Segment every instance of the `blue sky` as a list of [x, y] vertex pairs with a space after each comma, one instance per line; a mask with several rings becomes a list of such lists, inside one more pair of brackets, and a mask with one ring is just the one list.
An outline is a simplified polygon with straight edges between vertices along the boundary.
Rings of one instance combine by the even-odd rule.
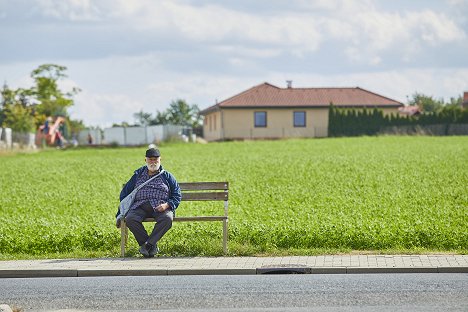
[[60, 83], [64, 92], [76, 86], [82, 89], [70, 111], [72, 118], [81, 119], [89, 126], [107, 126], [124, 121], [134, 123], [133, 113], [142, 110], [153, 114], [166, 109], [171, 101], [180, 98], [203, 109], [260, 83], [268, 82], [281, 87], [286, 87], [286, 80], [293, 80], [293, 87], [361, 87], [405, 103], [408, 97], [417, 92], [448, 100], [468, 90], [468, 0], [412, 1], [358, 0], [235, 0], [231, 1], [193, 0], [0, 0], [0, 78], [13, 88], [31, 86], [30, 72], [41, 64], [52, 63], [67, 66], [68, 78]]

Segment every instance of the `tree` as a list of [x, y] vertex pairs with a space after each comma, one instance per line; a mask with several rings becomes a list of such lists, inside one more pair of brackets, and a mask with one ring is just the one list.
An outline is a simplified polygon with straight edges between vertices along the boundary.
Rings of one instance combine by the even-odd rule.
[[113, 123], [112, 125], [113, 129], [115, 127], [132, 127], [135, 125], [130, 125], [128, 122], [124, 121], [123, 122], [119, 124], [117, 123]]
[[141, 110], [139, 111], [141, 112], [135, 113], [133, 115], [136, 120], [136, 123], [142, 126], [146, 126], [151, 124], [151, 113], [146, 113]]
[[201, 126], [202, 119], [200, 114], [200, 110], [196, 104], [189, 106], [185, 100], [180, 99], [170, 102], [170, 107], [164, 112], [157, 112], [157, 117], [153, 120], [154, 124], [169, 124], [180, 125], [188, 127], [196, 128]]
[[439, 111], [443, 108], [444, 104], [444, 103], [442, 99], [437, 100], [432, 97], [433, 96], [428, 96], [417, 92], [412, 95], [412, 97], [408, 99], [408, 105], [413, 106], [418, 106], [425, 112], [435, 112]]
[[30, 100], [28, 98], [28, 94], [27, 90], [21, 88], [16, 90], [9, 89], [5, 81], [5, 83], [1, 92], [0, 110], [0, 124], [11, 129], [16, 132], [34, 132], [35, 124], [34, 111], [30, 104]]
[[5, 110], [3, 123], [5, 127], [11, 128], [14, 132], [34, 132], [35, 126], [35, 120], [30, 107], [25, 107], [19, 102], [14, 104], [9, 104]]
[[64, 66], [52, 64], [45, 64], [38, 67], [38, 68], [32, 71], [31, 76], [35, 82], [35, 86], [30, 91], [30, 93], [39, 103], [37, 107], [37, 112], [46, 116], [61, 116], [68, 117], [67, 108], [74, 104], [73, 98], [81, 89], [74, 87], [71, 91], [64, 93], [59, 89], [58, 84], [59, 80], [67, 77], [64, 72], [68, 69]]
[[195, 115], [197, 115], [199, 111], [197, 105], [190, 106], [183, 100], [179, 99], [175, 101], [172, 101], [168, 110], [167, 111], [167, 119], [173, 124], [187, 126], [192, 126], [196, 119]]
[[2, 125], [4, 121], [6, 116], [5, 115], [6, 111], [11, 104], [12, 106], [15, 102], [15, 93], [13, 90], [9, 89], [6, 82], [5, 82], [2, 89], [0, 93], [1, 98], [0, 101], [0, 126]]
[[162, 125], [167, 124], [169, 123], [167, 115], [169, 115], [165, 112], [160, 112], [158, 111], [155, 118], [151, 121], [151, 125]]
[[73, 137], [74, 136], [78, 136], [78, 135], [80, 131], [85, 129], [86, 128], [82, 120], [74, 120], [70, 119], [68, 123], [68, 126]]
[[[66, 67], [52, 64], [43, 64], [31, 72], [31, 76], [35, 83], [31, 89], [20, 88], [13, 90], [7, 87], [6, 81], [1, 91], [0, 112], [0, 124], [11, 128], [17, 132], [29, 132], [33, 131], [43, 124], [47, 116], [59, 116], [68, 117], [67, 108], [73, 105], [73, 96], [80, 91], [77, 87], [68, 92], [62, 92], [58, 86], [58, 81], [66, 77], [65, 73]], [[66, 124], [71, 131], [76, 131], [83, 126], [82, 121], [73, 121], [67, 118]]]
[[461, 107], [463, 102], [463, 99], [461, 95], [456, 98], [452, 97], [450, 97], [450, 101], [444, 105], [447, 107]]

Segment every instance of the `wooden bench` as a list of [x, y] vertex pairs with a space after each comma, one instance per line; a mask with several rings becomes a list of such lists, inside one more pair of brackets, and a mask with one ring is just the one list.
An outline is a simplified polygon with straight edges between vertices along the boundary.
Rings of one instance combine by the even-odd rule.
[[[181, 203], [189, 201], [224, 201], [224, 215], [210, 216], [178, 216], [174, 217], [173, 222], [222, 221], [223, 223], [223, 252], [227, 254], [228, 216], [228, 192], [229, 188], [228, 182], [185, 182], [179, 184], [182, 194], [182, 199]], [[128, 238], [128, 228], [124, 220], [121, 222], [121, 257], [125, 257], [125, 249]], [[143, 221], [146, 222], [155, 222], [154, 218], [148, 218]], [[180, 214], [180, 207], [176, 210], [176, 214]]]

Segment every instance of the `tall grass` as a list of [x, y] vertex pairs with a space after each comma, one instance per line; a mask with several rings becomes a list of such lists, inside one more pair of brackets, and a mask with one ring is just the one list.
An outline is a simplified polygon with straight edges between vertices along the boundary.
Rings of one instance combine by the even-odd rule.
[[[280, 254], [309, 254], [360, 251], [387, 252], [449, 252], [466, 253], [468, 249], [468, 137], [362, 137], [350, 138], [210, 143], [205, 145], [193, 144], [170, 144], [161, 146], [163, 166], [181, 181], [230, 181], [229, 255]], [[17, 258], [119, 256], [120, 233], [113, 224], [121, 186], [144, 161], [144, 148], [112, 149], [83, 149], [59, 151], [53, 150], [31, 154], [4, 155], [0, 157], [0, 259]], [[159, 244], [163, 255], [222, 255], [221, 223], [176, 223]], [[182, 203], [177, 212], [178, 216], [222, 212], [222, 203]], [[137, 254], [136, 242], [130, 238], [130, 254]]]

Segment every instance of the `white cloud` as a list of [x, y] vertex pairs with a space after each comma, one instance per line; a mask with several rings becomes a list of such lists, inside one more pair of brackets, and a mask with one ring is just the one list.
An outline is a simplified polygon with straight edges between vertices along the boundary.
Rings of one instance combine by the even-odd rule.
[[406, 61], [416, 57], [419, 52], [429, 46], [439, 46], [451, 42], [463, 42], [467, 36], [466, 32], [450, 18], [443, 13], [435, 12], [431, 10], [398, 12], [390, 13], [376, 10], [373, 6], [368, 5], [366, 10], [357, 10], [354, 6], [340, 8], [338, 13], [324, 17], [322, 22], [325, 32], [335, 39], [345, 41], [345, 51], [350, 60], [358, 62], [366, 62], [371, 65], [381, 63], [374, 60], [381, 58], [380, 54], [392, 51]]
[[[293, 86], [298, 87], [360, 87], [379, 94], [402, 102], [406, 102], [406, 97], [418, 92], [438, 98], [443, 98], [447, 100], [451, 97], [456, 97], [468, 90], [468, 67], [457, 69], [440, 69], [436, 68], [418, 69], [388, 70], [390, 71], [333, 74], [329, 75], [305, 74], [297, 74], [293, 75]], [[284, 87], [284, 75], [275, 73], [270, 73], [270, 82]]]
[[[224, 8], [216, 5], [194, 6], [175, 1], [122, 1], [116, 2], [109, 2], [106, 10], [110, 11], [108, 15], [115, 19], [124, 20], [126, 25], [140, 32], [153, 32], [170, 34], [183, 37], [194, 42], [216, 43], [229, 41], [248, 42], [255, 44], [266, 44], [292, 47], [299, 50], [314, 51], [320, 44], [321, 36], [315, 19], [309, 14], [293, 14], [285, 17], [282, 12], [276, 15], [268, 16], [259, 15], [254, 12], [246, 13]], [[102, 7], [93, 11], [105, 11]], [[52, 11], [51, 6], [42, 6]], [[64, 15], [64, 10], [60, 10], [61, 15]], [[73, 7], [69, 2], [67, 7]]]
[[377, 7], [373, 0], [359, 1], [338, 0], [332, 1], [299, 1], [293, 2], [290, 9], [286, 8], [266, 14], [259, 12], [238, 11], [216, 2], [209, 4], [195, 6], [183, 1], [173, 1], [127, 0], [111, 1], [105, 0], [97, 2], [89, 0], [36, 0], [46, 16], [73, 20], [102, 20], [112, 25], [117, 22], [123, 24], [139, 33], [163, 34], [183, 41], [207, 46], [214, 45], [233, 45], [246, 49], [276, 49], [303, 58], [323, 47], [324, 40], [342, 45], [349, 59], [354, 62], [372, 65], [380, 64], [384, 54], [392, 52], [403, 61], [409, 61], [416, 57], [423, 49], [453, 42], [460, 42], [466, 39], [467, 35], [464, 29], [443, 12], [426, 9], [422, 11], [409, 10], [385, 11]]
[[85, 91], [75, 96], [75, 105], [69, 109], [71, 115], [73, 119], [79, 119], [84, 120], [86, 125], [109, 127], [114, 123], [119, 123], [125, 121], [132, 123], [134, 122], [133, 114], [144, 108], [141, 102], [122, 94], [92, 94]]
[[457, 26], [452, 19], [446, 16], [442, 13], [438, 14], [429, 10], [424, 11], [411, 14], [409, 21], [412, 27], [416, 28], [421, 36], [423, 41], [427, 42], [433, 45], [441, 44], [453, 41], [458, 41], [466, 39], [466, 35], [465, 31]]
[[231, 45], [218, 45], [213, 48], [214, 51], [227, 54], [237, 55], [245, 57], [264, 58], [270, 58], [280, 56], [281, 52], [280, 48], [256, 48], [242, 47], [238, 47]]
[[36, 0], [37, 3], [45, 16], [47, 16], [59, 19], [64, 19], [72, 21], [89, 21], [98, 20], [102, 18], [102, 14], [100, 8], [94, 3], [90, 0]]

